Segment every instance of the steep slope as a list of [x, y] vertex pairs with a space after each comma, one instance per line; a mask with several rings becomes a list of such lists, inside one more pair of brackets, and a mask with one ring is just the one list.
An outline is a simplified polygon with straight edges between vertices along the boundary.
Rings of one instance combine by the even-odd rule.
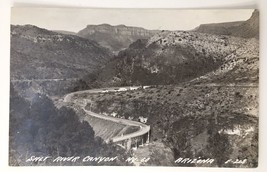
[[[258, 95], [259, 62], [258, 17], [258, 11], [255, 11], [250, 19], [244, 22], [229, 23], [226, 28], [234, 30], [232, 26], [236, 27], [235, 35], [222, 35], [219, 31], [225, 29], [225, 24], [215, 25], [219, 29], [217, 34], [179, 31], [158, 33], [149, 39], [137, 40], [106, 65], [96, 77], [95, 87], [102, 87], [128, 85], [155, 85], [148, 88], [119, 92], [90, 95], [90, 108], [96, 113], [115, 114], [119, 117], [135, 120], [142, 118], [147, 118], [147, 124], [151, 126], [151, 143], [162, 143], [167, 147], [171, 149], [175, 159], [183, 157], [200, 158], [214, 158], [215, 162], [211, 164], [177, 163], [176, 166], [202, 166], [225, 167], [257, 167], [258, 161]], [[229, 159], [247, 160], [244, 164], [229, 162]], [[164, 152], [158, 152], [155, 157], [162, 159]]]
[[[210, 28], [219, 31], [215, 34], [203, 33], [192, 31], [188, 32], [184, 31], [162, 32], [156, 34], [149, 39], [138, 40], [132, 44], [125, 50], [120, 52], [112, 61], [108, 63], [102, 71], [96, 78], [95, 87], [110, 86], [139, 85], [150, 85], [175, 84], [189, 81], [202, 76], [208, 74], [208, 82], [239, 82], [237, 83], [251, 82], [256, 83], [258, 80], [259, 42], [258, 38], [259, 32], [259, 13], [256, 9], [249, 20], [242, 22], [236, 22], [225, 24], [215, 24], [216, 28]], [[234, 31], [232, 36], [222, 35], [220, 32], [224, 29]], [[209, 78], [212, 74], [214, 78]]]
[[137, 27], [131, 27], [123, 25], [112, 26], [108, 24], [102, 24], [100, 25], [89, 25], [85, 28], [77, 33], [77, 35], [85, 38], [93, 40], [97, 42], [104, 47], [108, 48], [109, 49], [114, 52], [117, 52], [128, 47], [129, 45], [138, 39], [146, 39], [154, 35], [157, 31], [151, 30], [147, 30], [143, 28]]
[[[162, 143], [172, 149], [175, 159], [183, 157], [194, 158], [214, 158], [215, 162], [211, 164], [180, 163], [174, 164], [180, 166], [206, 166], [237, 167], [253, 167], [257, 166], [257, 157], [258, 153], [257, 149], [258, 139], [258, 87], [250, 86], [198, 85], [180, 85], [156, 86], [144, 89], [133, 90], [125, 92], [107, 92], [99, 94], [87, 94], [87, 99], [92, 100], [88, 105], [95, 113], [103, 113], [110, 115], [115, 113], [118, 117], [122, 117], [128, 119], [137, 120], [141, 117], [147, 118], [147, 125], [151, 125], [151, 143]], [[171, 162], [161, 158], [166, 154], [163, 152], [159, 152], [153, 157], [165, 165]], [[248, 159], [245, 164], [224, 163], [230, 159]]]
[[203, 33], [207, 33], [221, 35], [226, 35], [239, 37], [248, 38], [259, 38], [259, 11], [257, 10], [255, 10], [252, 15], [251, 18], [246, 21], [232, 22], [227, 23], [207, 24], [203, 24], [196, 28], [194, 31]]
[[33, 26], [29, 25], [23, 26], [11, 26], [11, 79], [51, 79], [77, 78], [83, 75], [91, 72], [104, 64], [111, 56], [110, 52], [106, 49], [100, 46], [95, 42], [75, 36], [60, 34]]
[[102, 47], [94, 41], [88, 40], [77, 36], [61, 34], [34, 26], [30, 25], [20, 26], [15, 26], [11, 25], [11, 81], [16, 89], [25, 96], [31, 97], [30, 90], [35, 89], [39, 92], [43, 92], [50, 95], [57, 94], [64, 94], [77, 88], [85, 86], [78, 80], [83, 76], [91, 73], [103, 66], [112, 56], [111, 52], [107, 49]]
[[226, 57], [223, 63], [218, 69], [198, 78], [195, 79], [190, 82], [192, 83], [203, 83], [201, 84], [207, 83], [228, 84], [232, 83], [247, 84], [258, 84], [259, 78], [259, 40], [258, 40], [254, 38], [249, 40], [244, 44], [244, 45], [231, 54]]
[[[37, 166], [52, 165], [54, 166], [63, 165], [128, 165], [129, 164], [122, 160], [126, 155], [123, 150], [110, 144], [106, 144], [103, 140], [96, 136], [94, 131], [88, 122], [79, 119], [78, 114], [71, 109], [66, 107], [56, 108], [51, 100], [43, 94], [35, 94], [34, 101], [29, 101], [18, 95], [11, 84], [10, 95], [10, 116], [9, 145], [9, 166]], [[53, 160], [59, 156], [66, 157], [70, 157], [75, 155], [82, 157], [89, 156], [103, 156], [101, 157], [110, 156], [118, 156], [118, 160], [111, 162], [106, 162], [103, 164], [95, 162], [67, 161], [58, 162]], [[45, 161], [27, 161], [32, 156], [51, 156]]]
[[123, 85], [138, 85], [142, 84], [147, 85], [170, 84], [174, 84], [191, 80], [192, 79], [203, 75], [216, 69], [223, 64], [225, 57], [233, 53], [237, 49], [243, 45], [248, 40], [244, 39], [226, 36], [220, 36], [194, 32], [176, 31], [172, 32], [162, 32], [157, 34], [148, 40], [139, 40], [130, 45], [128, 49], [121, 51], [117, 57], [107, 64], [97, 78], [96, 86]]

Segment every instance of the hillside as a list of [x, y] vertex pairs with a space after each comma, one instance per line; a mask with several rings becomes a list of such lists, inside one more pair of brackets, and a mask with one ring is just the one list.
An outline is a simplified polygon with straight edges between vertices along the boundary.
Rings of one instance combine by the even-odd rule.
[[233, 53], [247, 41], [246, 39], [224, 36], [220, 36], [194, 32], [178, 31], [172, 32], [162, 32], [155, 35], [148, 40], [139, 40], [129, 46], [129, 48], [119, 53], [117, 57], [110, 61], [96, 78], [95, 86], [104, 87], [113, 85], [117, 86], [124, 85], [150, 85], [175, 84], [188, 81], [206, 74], [207, 73], [215, 70], [224, 63], [226, 57]]
[[232, 83], [241, 84], [247, 83], [245, 84], [255, 84], [257, 85], [259, 81], [259, 41], [255, 38], [248, 40], [242, 47], [238, 48], [235, 52], [226, 57], [223, 63], [218, 69], [200, 77], [192, 80], [190, 84], [202, 84], [213, 83], [228, 84]]
[[[80, 105], [75, 105], [75, 103], [67, 103], [59, 101], [55, 103], [60, 107], [65, 106], [75, 110], [75, 111], [78, 115], [78, 116], [81, 121], [85, 121], [89, 123], [93, 129], [95, 133], [95, 136], [99, 137], [105, 141], [106, 142], [107, 142], [114, 137], [118, 137], [128, 133], [131, 133], [136, 131], [140, 128], [133, 126], [128, 126], [121, 123], [119, 123], [112, 121], [107, 120], [99, 118], [89, 115], [78, 106]], [[75, 99], [77, 100], [73, 99], [72, 102], [81, 101], [83, 101], [83, 97], [82, 96]]]
[[44, 29], [29, 25], [21, 26], [15, 26], [11, 25], [11, 79], [51, 79], [77, 78], [96, 69], [104, 64], [111, 56], [110, 52], [106, 49], [100, 46], [95, 42], [75, 36], [61, 34]]
[[154, 35], [154, 34], [159, 31], [153, 30], [147, 30], [143, 28], [137, 27], [133, 27], [122, 25], [112, 26], [108, 24], [103, 24], [99, 25], [87, 25], [87, 27], [77, 33], [78, 36], [92, 40], [96, 41], [97, 42], [102, 46], [107, 48], [114, 52], [118, 52], [126, 48], [132, 43], [139, 39], [146, 39]]
[[23, 90], [26, 88], [31, 87], [32, 82], [36, 82], [36, 85], [40, 85], [40, 87], [46, 90], [46, 93], [62, 91], [70, 87], [73, 89], [79, 85], [80, 85], [78, 79], [93, 72], [105, 64], [112, 56], [109, 50], [105, 49], [95, 42], [90, 40], [71, 35], [65, 35], [30, 25], [18, 26], [11, 25], [11, 80], [14, 84], [15, 88], [18, 87]]
[[[140, 39], [133, 43], [126, 49], [122, 51], [105, 66], [100, 73], [94, 75], [95, 80], [94, 87], [120, 86], [133, 85], [153, 85], [176, 84], [187, 82], [196, 78], [201, 78], [215, 76], [209, 79], [209, 82], [237, 82], [235, 83], [251, 82], [255, 83], [258, 82], [259, 41], [257, 37], [259, 34], [259, 13], [256, 9], [249, 20], [242, 22], [234, 22], [226, 24], [216, 24], [215, 30], [219, 31], [217, 35], [207, 30], [208, 33], [202, 33], [194, 31], [175, 31], [171, 32], [167, 31], [162, 31], [147, 39]], [[220, 31], [226, 28], [231, 28], [232, 31], [236, 30], [239, 35], [223, 35]], [[84, 81], [88, 80], [89, 77], [85, 77]]]
[[[215, 24], [210, 28], [219, 33], [214, 33], [208, 29], [206, 34], [196, 31], [185, 31], [161, 32], [148, 39], [140, 39], [133, 43], [126, 49], [122, 51], [115, 57], [98, 73], [89, 76], [94, 78], [94, 87], [104, 87], [134, 85], [152, 85], [148, 88], [118, 92], [104, 92], [99, 94], [83, 95], [92, 101], [89, 108], [96, 113], [111, 115], [115, 113], [118, 118], [124, 118], [137, 121], [141, 118], [147, 118], [147, 125], [151, 126], [151, 146], [141, 148], [142, 152], [137, 150], [134, 154], [150, 156], [154, 160], [144, 165], [152, 165], [159, 161], [161, 165], [190, 166], [235, 167], [257, 167], [258, 161], [258, 109], [259, 53], [258, 11], [255, 11], [250, 19], [244, 22], [236, 22], [224, 24]], [[173, 163], [173, 159], [182, 157], [199, 158], [214, 158], [215, 162], [211, 164], [195, 164]], [[230, 159], [246, 160], [245, 164], [231, 163], [225, 163]], [[170, 159], [163, 159], [168, 152]], [[82, 79], [85, 81], [90, 77], [88, 76]], [[231, 29], [231, 34], [227, 33]]]
[[251, 18], [246, 21], [233, 22], [225, 23], [204, 24], [201, 25], [195, 29], [194, 30], [194, 31], [203, 33], [207, 33], [219, 35], [226, 35], [239, 37], [248, 38], [259, 38], [259, 11], [257, 10], [255, 10], [252, 15]]
[[67, 35], [76, 35], [76, 32], [69, 31], [59, 30], [52, 30], [55, 32]]
[[[214, 158], [217, 160], [210, 166], [229, 167], [253, 167], [257, 166], [258, 122], [258, 90], [257, 86], [213, 86], [205, 85], [201, 86], [171, 85], [169, 86], [161, 86], [124, 92], [119, 92], [96, 94], [87, 94], [87, 98], [94, 102], [90, 106], [95, 113], [105, 113], [109, 115], [116, 113], [117, 117], [121, 117], [138, 121], [139, 117], [145, 117], [149, 119], [146, 124], [151, 126], [151, 145], [163, 144], [172, 151], [168, 153], [175, 158], [184, 157], [198, 158], [199, 157]], [[161, 151], [153, 155], [154, 161], [160, 161], [163, 166], [173, 162], [159, 158], [165, 156], [165, 152]], [[247, 164], [224, 164], [229, 159], [247, 159]], [[198, 164], [172, 164], [179, 166], [198, 166]], [[155, 147], [155, 150], [162, 149]], [[146, 148], [141, 148], [145, 152]], [[209, 164], [203, 165], [208, 167]]]
[[[58, 156], [67, 157], [76, 156], [78, 155], [82, 157], [89, 156], [118, 156], [118, 160], [111, 162], [105, 162], [104, 165], [129, 165], [121, 159], [123, 159], [127, 156], [123, 150], [111, 144], [107, 144], [100, 138], [96, 136], [94, 131], [88, 122], [79, 119], [78, 115], [71, 109], [66, 107], [56, 108], [51, 100], [43, 94], [35, 94], [34, 101], [28, 101], [17, 94], [12, 85], [11, 84], [10, 97], [10, 119], [9, 142], [9, 166], [53, 166], [66, 165], [71, 166], [86, 165], [90, 166], [95, 165], [103, 165], [103, 163], [91, 162], [73, 161], [57, 162], [52, 160]], [[33, 162], [28, 160], [32, 156], [44, 156], [42, 157], [50, 156], [47, 161], [37, 161]]]

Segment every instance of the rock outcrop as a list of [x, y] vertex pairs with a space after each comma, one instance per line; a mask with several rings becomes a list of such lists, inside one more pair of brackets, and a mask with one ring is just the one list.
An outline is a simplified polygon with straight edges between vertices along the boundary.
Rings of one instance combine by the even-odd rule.
[[123, 25], [112, 26], [108, 24], [103, 24], [99, 25], [89, 25], [85, 28], [77, 33], [78, 36], [96, 41], [97, 42], [104, 47], [105, 47], [109, 49], [114, 52], [117, 52], [128, 47], [129, 45], [138, 39], [146, 39], [154, 35], [154, 34], [159, 31], [153, 30], [147, 30], [143, 28], [137, 27], [131, 27]]

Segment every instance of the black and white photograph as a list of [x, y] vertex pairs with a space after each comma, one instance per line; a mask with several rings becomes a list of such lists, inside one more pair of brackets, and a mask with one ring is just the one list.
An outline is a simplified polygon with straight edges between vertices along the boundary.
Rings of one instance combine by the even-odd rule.
[[182, 167], [254, 168], [258, 167], [259, 95], [259, 21], [260, 11], [256, 9], [151, 9], [73, 8], [28, 7], [12, 7], [11, 12], [10, 39], [10, 102], [9, 125], [9, 166], [149, 166]]

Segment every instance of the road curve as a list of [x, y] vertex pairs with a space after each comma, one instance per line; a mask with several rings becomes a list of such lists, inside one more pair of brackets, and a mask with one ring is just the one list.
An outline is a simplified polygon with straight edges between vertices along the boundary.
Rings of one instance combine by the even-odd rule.
[[[83, 110], [89, 115], [92, 116], [102, 119], [107, 120], [118, 123], [123, 124], [129, 126], [135, 126], [139, 127], [139, 130], [135, 132], [123, 135], [124, 136], [117, 136], [110, 139], [110, 141], [114, 142], [114, 143], [118, 142], [132, 138], [144, 135], [150, 131], [150, 126], [144, 124], [140, 122], [124, 119], [112, 117], [110, 116], [101, 115], [85, 109], [85, 105], [77, 104]], [[72, 100], [73, 96], [76, 96], [80, 94], [85, 94], [85, 93], [89, 94], [96, 93], [110, 92], [123, 91], [132, 90], [140, 88], [141, 87], [113, 87], [111, 88], [95, 89], [89, 90], [79, 91], [67, 94], [68, 95], [65, 95], [63, 102], [72, 102], [73, 104]]]

